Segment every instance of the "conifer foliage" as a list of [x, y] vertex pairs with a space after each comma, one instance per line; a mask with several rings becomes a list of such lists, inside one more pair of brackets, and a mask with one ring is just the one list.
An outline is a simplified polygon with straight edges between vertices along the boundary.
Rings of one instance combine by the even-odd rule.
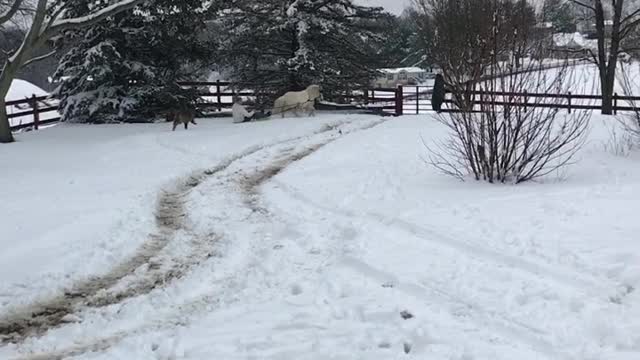
[[346, 89], [366, 86], [375, 73], [380, 61], [375, 54], [376, 43], [383, 39], [379, 19], [385, 15], [382, 9], [357, 5], [351, 0], [231, 0], [221, 11], [221, 26], [226, 37], [221, 46], [221, 59], [232, 79], [240, 87], [251, 88], [273, 97], [284, 92], [300, 90], [311, 84], [321, 84], [325, 98]]
[[[210, 60], [213, 48], [212, 41], [204, 36], [205, 21], [209, 15], [208, 4], [200, 0], [148, 0], [133, 10], [113, 17], [81, 33], [67, 33], [62, 41], [76, 44], [62, 59], [55, 77], [61, 81], [57, 92], [61, 100], [62, 119], [83, 122], [149, 121], [157, 114], [169, 109], [193, 107], [197, 98], [195, 94], [176, 85], [176, 80], [193, 79]], [[106, 6], [105, 2], [97, 0], [64, 0], [78, 3], [67, 7], [79, 17], [96, 6]]]

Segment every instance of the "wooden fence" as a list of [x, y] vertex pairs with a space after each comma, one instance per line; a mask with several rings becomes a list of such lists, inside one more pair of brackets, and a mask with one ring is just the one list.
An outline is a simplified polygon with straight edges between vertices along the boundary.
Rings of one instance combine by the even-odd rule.
[[[357, 110], [372, 111], [378, 113], [383, 112], [394, 115], [403, 115], [407, 109], [416, 113], [430, 110], [430, 101], [431, 87], [417, 86], [408, 88], [377, 88], [355, 91], [342, 95], [339, 103], [324, 102], [318, 106], [323, 110]], [[42, 125], [54, 123], [60, 121], [56, 99], [44, 96], [38, 97], [34, 95], [30, 98], [6, 102], [9, 120], [13, 119], [30, 117], [17, 124], [12, 125], [11, 129], [15, 131], [28, 128], [36, 130]], [[236, 91], [231, 83], [222, 81], [208, 82], [193, 82], [179, 82], [182, 87], [195, 89], [202, 100], [198, 105], [199, 110], [212, 114], [227, 115], [233, 104], [233, 99], [237, 96], [247, 99], [255, 99], [255, 93], [250, 91]], [[44, 114], [47, 114], [46, 119], [42, 119]], [[55, 112], [55, 116], [50, 115]]]
[[[464, 94], [471, 97], [474, 106], [474, 110], [477, 110], [477, 106], [490, 104], [491, 105], [501, 106], [522, 107], [525, 111], [529, 108], [551, 108], [567, 110], [570, 113], [575, 110], [601, 110], [602, 106], [602, 96], [598, 95], [578, 94], [573, 94], [570, 92], [563, 94], [532, 93], [524, 92], [520, 93], [510, 92], [501, 92], [471, 91]], [[615, 93], [613, 97], [613, 111], [614, 115], [620, 112], [633, 112], [640, 111], [640, 104], [635, 104], [640, 101], [640, 97], [636, 96], [621, 96]], [[457, 111], [456, 102], [453, 98], [453, 94], [449, 92], [443, 103], [449, 108], [443, 108], [443, 111]]]
[[[399, 86], [395, 88], [375, 88], [352, 92], [341, 97], [341, 101], [337, 103], [322, 102], [318, 107], [323, 110], [360, 110], [391, 114], [396, 116], [414, 114], [421, 114], [433, 111], [431, 103], [432, 86]], [[598, 95], [566, 94], [491, 92], [472, 91], [468, 94], [473, 97], [475, 106], [491, 103], [500, 106], [514, 106], [527, 108], [554, 108], [565, 109], [569, 112], [576, 110], [600, 110], [602, 98]], [[30, 98], [6, 102], [7, 108], [12, 108], [8, 115], [10, 120], [27, 116], [31, 117], [30, 121], [25, 121], [10, 127], [14, 131], [26, 128], [38, 129], [41, 125], [59, 122], [57, 100], [49, 97], [38, 97], [34, 95]], [[233, 99], [237, 96], [247, 99], [255, 98], [255, 93], [248, 91], [236, 91], [230, 82], [215, 81], [217, 82], [181, 82], [180, 86], [195, 88], [203, 101], [198, 106], [201, 111], [215, 112], [226, 116], [233, 104]], [[635, 102], [640, 102], [640, 96], [621, 96], [614, 94], [614, 114], [625, 111], [635, 111], [640, 107], [639, 103], [636, 108]], [[444, 101], [443, 111], [456, 111], [455, 102], [449, 92]], [[48, 114], [44, 120], [43, 114]]]
[[[46, 96], [40, 96], [32, 95], [32, 97], [21, 100], [15, 100], [4, 102], [7, 108], [8, 118], [11, 123], [13, 118], [14, 119], [26, 117], [30, 117], [29, 121], [21, 122], [10, 127], [14, 131], [26, 128], [32, 128], [37, 131], [41, 125], [51, 124], [60, 121], [60, 117], [58, 114], [58, 108], [57, 101]], [[49, 114], [55, 112], [55, 115], [49, 117]], [[47, 116], [42, 116], [46, 114]]]

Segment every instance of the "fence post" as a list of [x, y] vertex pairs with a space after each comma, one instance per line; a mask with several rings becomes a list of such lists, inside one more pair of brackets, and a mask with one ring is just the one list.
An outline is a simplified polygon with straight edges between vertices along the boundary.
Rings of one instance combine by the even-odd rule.
[[614, 103], [613, 110], [614, 115], [617, 115], [618, 105], [618, 94], [616, 93], [614, 93], [613, 98]]
[[524, 108], [525, 114], [528, 110], [528, 93], [525, 89], [524, 94]]
[[40, 117], [37, 98], [35, 94], [33, 94], [31, 99], [30, 104], [33, 110], [33, 118], [34, 130], [38, 130], [39, 129]]
[[572, 97], [572, 94], [570, 90], [568, 93], [568, 113], [571, 114], [572, 109], [571, 107], [572, 103], [571, 99], [572, 101], [571, 95]]
[[369, 91], [370, 90], [366, 89], [364, 91], [364, 101], [365, 105], [369, 105]]
[[221, 112], [222, 108], [221, 89], [220, 82], [219, 78], [217, 81], [216, 79], [216, 91], [217, 95], [218, 111]]
[[419, 109], [420, 111], [419, 105], [420, 97], [419, 86], [416, 86], [416, 114], [419, 115]]
[[400, 85], [396, 88], [395, 101], [395, 108], [396, 116], [402, 116], [403, 114], [403, 87], [404, 86]]

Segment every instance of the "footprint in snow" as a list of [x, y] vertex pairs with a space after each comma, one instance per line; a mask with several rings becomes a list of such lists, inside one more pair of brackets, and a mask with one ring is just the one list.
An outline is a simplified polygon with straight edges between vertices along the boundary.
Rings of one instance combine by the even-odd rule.
[[303, 290], [301, 286], [299, 284], [295, 284], [291, 286], [291, 293], [293, 296], [297, 296], [301, 294], [302, 294]]

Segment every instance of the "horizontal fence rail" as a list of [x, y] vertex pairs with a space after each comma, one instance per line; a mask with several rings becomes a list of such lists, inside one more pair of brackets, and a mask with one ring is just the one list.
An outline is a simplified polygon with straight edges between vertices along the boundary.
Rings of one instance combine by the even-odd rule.
[[[7, 116], [10, 122], [12, 131], [30, 128], [38, 130], [40, 126], [56, 123], [60, 121], [60, 117], [58, 113], [58, 100], [52, 98], [48, 96], [40, 96], [32, 95], [32, 97], [21, 100], [13, 100], [5, 102], [7, 112]], [[21, 120], [16, 124], [17, 118], [27, 118], [26, 121]]]
[[[486, 105], [521, 107], [527, 110], [530, 108], [551, 108], [567, 110], [570, 114], [573, 110], [601, 110], [603, 97], [601, 95], [579, 94], [573, 94], [569, 92], [565, 94], [553, 94], [521, 92], [483, 91], [474, 90], [461, 93], [459, 97], [466, 97], [470, 98], [474, 111], [477, 106]], [[613, 104], [613, 114], [620, 112], [640, 112], [640, 103], [636, 105], [636, 102], [640, 102], [640, 96], [621, 96], [616, 93], [612, 96]], [[445, 112], [459, 111], [456, 100], [454, 98], [454, 94], [448, 91], [442, 104], [450, 105], [448, 109], [441, 109]], [[551, 100], [546, 102], [543, 100]]]
[[[383, 114], [399, 115], [422, 114], [433, 111], [432, 100], [433, 86], [417, 85], [419, 86], [399, 86], [395, 88], [374, 88], [352, 91], [339, 96], [340, 102], [322, 102], [317, 105], [320, 110], [355, 110]], [[500, 92], [470, 91], [464, 94], [472, 97], [474, 106], [488, 104], [529, 108], [556, 108], [570, 111], [577, 110], [601, 110], [601, 95], [577, 94], [561, 94]], [[5, 101], [12, 131], [30, 128], [37, 130], [40, 126], [59, 122], [58, 105], [60, 101], [49, 96], [34, 96], [19, 100]], [[197, 106], [200, 111], [212, 116], [223, 115], [230, 115], [230, 111], [236, 97], [240, 97], [244, 100], [253, 100], [256, 96], [255, 92], [245, 89], [236, 89], [231, 82], [217, 81], [211, 82], [185, 81], [177, 83], [182, 87], [195, 89], [201, 100]], [[640, 96], [620, 96], [616, 93], [613, 98], [613, 113], [628, 111], [639, 111], [640, 104], [636, 107], [635, 102], [640, 102]], [[456, 103], [451, 92], [446, 92], [442, 110], [446, 112], [457, 111]], [[16, 124], [15, 119], [21, 119]]]

